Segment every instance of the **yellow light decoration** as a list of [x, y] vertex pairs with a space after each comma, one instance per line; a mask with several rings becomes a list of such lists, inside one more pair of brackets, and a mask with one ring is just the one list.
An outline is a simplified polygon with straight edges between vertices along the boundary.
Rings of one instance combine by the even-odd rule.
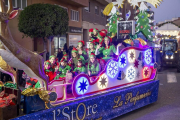
[[108, 82], [108, 78], [106, 74], [102, 74], [104, 75], [101, 75], [98, 81], [98, 88], [102, 89], [107, 88]]
[[[159, 7], [159, 4], [164, 0], [128, 0], [128, 1], [131, 5], [131, 7], [132, 5], [134, 9], [137, 5], [139, 8], [139, 4], [137, 3], [146, 2], [147, 2], [151, 4], [152, 4], [156, 9], [158, 5]], [[114, 5], [115, 7], [117, 5], [119, 9], [120, 7], [123, 8], [123, 5], [125, 0], [116, 0], [116, 2], [109, 3], [105, 8], [103, 12], [104, 15], [108, 16], [110, 13]], [[147, 16], [150, 17], [150, 15]]]
[[156, 8], [158, 7], [156, 6], [161, 6], [159, 4], [164, 0], [144, 0], [147, 2], [151, 4]]
[[136, 50], [132, 49], [128, 51], [128, 61], [131, 63], [135, 62], [136, 54], [135, 56], [135, 51]]
[[130, 39], [127, 39], [122, 42], [124, 42], [131, 45], [132, 42], [134, 42]]
[[108, 16], [111, 11], [113, 7], [113, 3], [109, 3], [105, 8], [103, 12], [104, 15], [107, 16]]
[[108, 24], [105, 25], [108, 26], [109, 26], [109, 22]]
[[137, 41], [138, 39], [141, 44], [141, 45], [145, 46], [143, 45], [147, 45], [147, 42], [144, 40], [140, 38], [137, 38]]

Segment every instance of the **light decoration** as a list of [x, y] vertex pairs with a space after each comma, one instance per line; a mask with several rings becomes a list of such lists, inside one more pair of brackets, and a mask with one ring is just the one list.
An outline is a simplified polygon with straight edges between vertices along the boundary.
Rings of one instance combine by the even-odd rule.
[[76, 85], [76, 93], [79, 93], [77, 94], [82, 95], [86, 93], [88, 89], [89, 85], [89, 83], [88, 79], [84, 77], [81, 77], [77, 80]]
[[107, 67], [106, 72], [109, 77], [113, 78], [117, 75], [118, 71], [118, 63], [112, 60], [108, 63]]
[[150, 74], [150, 69], [148, 67], [144, 67], [143, 70], [143, 76], [144, 78], [148, 78]]
[[103, 74], [98, 81], [98, 88], [102, 89], [107, 88], [108, 82], [108, 78], [106, 74]]
[[131, 64], [132, 63], [135, 61], [135, 51], [136, 50], [132, 49], [130, 51], [129, 49], [128, 56], [128, 60]]
[[132, 66], [130, 66], [127, 70], [126, 72], [127, 78], [128, 81], [131, 82], [134, 80], [137, 75], [136, 72], [135, 68]]
[[146, 63], [146, 64], [150, 64], [152, 61], [152, 53], [151, 49], [149, 49], [145, 51], [144, 54], [145, 59], [144, 59]]
[[119, 58], [119, 66], [120, 68], [124, 68], [127, 64], [127, 59], [125, 54], [121, 54], [121, 56]]

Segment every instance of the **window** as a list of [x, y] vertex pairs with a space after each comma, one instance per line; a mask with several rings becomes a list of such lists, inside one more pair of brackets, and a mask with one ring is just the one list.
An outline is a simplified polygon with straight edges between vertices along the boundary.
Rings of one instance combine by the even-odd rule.
[[[25, 9], [23, 8], [27, 7], [27, 0], [12, 0], [13, 7], [16, 8]], [[8, 0], [5, 0], [5, 5], [8, 5]]]
[[90, 3], [89, 1], [89, 6], [84, 8], [86, 11], [90, 12]]
[[103, 9], [101, 9], [101, 17], [105, 17], [105, 15], [103, 13]]
[[79, 11], [71, 10], [71, 20], [74, 21], [79, 21]]
[[95, 6], [95, 14], [99, 15], [99, 10], [98, 6]]

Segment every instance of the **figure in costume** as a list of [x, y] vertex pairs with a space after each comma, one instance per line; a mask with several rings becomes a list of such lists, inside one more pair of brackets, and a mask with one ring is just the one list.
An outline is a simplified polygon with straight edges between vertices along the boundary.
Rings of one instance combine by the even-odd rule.
[[71, 68], [68, 64], [67, 66], [67, 61], [64, 59], [60, 61], [60, 64], [59, 69], [57, 75], [55, 78], [56, 79], [61, 79], [66, 77], [66, 73], [70, 71], [71, 69]]
[[82, 59], [82, 63], [85, 64], [85, 60], [83, 56], [78, 54], [78, 50], [74, 47], [72, 51], [72, 57], [70, 61], [69, 60], [69, 65], [70, 63], [72, 67], [75, 68], [77, 66], [78, 60], [80, 57]]
[[45, 64], [44, 71], [47, 77], [48, 75], [49, 79], [49, 82], [53, 80], [55, 78], [55, 74], [57, 73], [54, 73], [52, 68], [51, 65], [50, 61], [46, 61]]
[[114, 53], [115, 54], [118, 55], [119, 53], [119, 49], [118, 49], [120, 45], [121, 47], [121, 43], [120, 42], [117, 46], [117, 50], [114, 45], [112, 45], [110, 40], [113, 40], [111, 38], [107, 37], [104, 38], [104, 42], [101, 48], [101, 45], [98, 45], [96, 49], [95, 54], [98, 55], [101, 53], [103, 54], [103, 58], [101, 59], [103, 59], [107, 62], [109, 59], [113, 58]]
[[106, 37], [107, 33], [107, 30], [103, 29], [100, 31], [100, 32], [103, 38]]
[[88, 57], [89, 59], [92, 52], [93, 53], [95, 54], [95, 44], [96, 43], [92, 42], [89, 44]]
[[90, 38], [93, 37], [93, 28], [89, 29], [89, 36]]
[[64, 54], [61, 60], [59, 61], [64, 60], [68, 61], [68, 57], [67, 54]]
[[90, 60], [88, 64], [88, 74], [91, 78], [92, 76], [91, 80], [94, 81], [94, 80], [99, 73], [100, 73], [101, 67], [99, 63], [96, 59], [96, 57], [94, 53], [91, 53], [90, 58]]
[[85, 44], [84, 41], [79, 41], [78, 44], [77, 48], [79, 56], [80, 55], [82, 55], [86, 60], [88, 58], [87, 55], [86, 51], [84, 49]]
[[98, 42], [98, 44], [102, 45], [104, 40], [103, 35], [104, 37], [104, 33], [100, 32], [100, 34], [99, 32], [97, 38], [99, 38], [95, 41]]
[[51, 69], [53, 73], [55, 70], [56, 65], [57, 67], [56, 61], [56, 57], [53, 55], [52, 54], [49, 58], [50, 64], [51, 62], [51, 67], [53, 69]]
[[94, 29], [93, 30], [93, 37], [97, 37], [97, 36], [99, 32], [100, 31], [96, 28]]
[[74, 71], [75, 75], [79, 75], [78, 74], [82, 73], [86, 74], [86, 69], [82, 62], [82, 59], [80, 57], [78, 60], [78, 66], [74, 69], [73, 73]]

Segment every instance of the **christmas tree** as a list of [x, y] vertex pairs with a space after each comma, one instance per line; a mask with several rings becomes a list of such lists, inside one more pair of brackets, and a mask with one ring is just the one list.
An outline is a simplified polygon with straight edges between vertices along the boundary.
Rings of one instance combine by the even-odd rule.
[[155, 20], [151, 20], [152, 14], [149, 14], [148, 12], [149, 10], [147, 6], [144, 2], [142, 2], [139, 9], [136, 11], [138, 14], [136, 17], [137, 20], [136, 21], [137, 26], [136, 27], [136, 33], [141, 32], [145, 35], [148, 40], [151, 41], [153, 40], [153, 32], [152, 32], [154, 28], [152, 25], [152, 24], [154, 21]]
[[109, 36], [113, 37], [112, 38], [116, 35], [117, 31], [117, 22], [121, 20], [122, 20], [122, 18], [118, 16], [122, 13], [118, 13], [120, 12], [115, 8], [117, 7], [114, 6], [111, 11], [109, 15], [110, 16], [112, 16], [106, 21], [110, 21], [109, 22], [106, 26], [109, 26], [108, 30]]

